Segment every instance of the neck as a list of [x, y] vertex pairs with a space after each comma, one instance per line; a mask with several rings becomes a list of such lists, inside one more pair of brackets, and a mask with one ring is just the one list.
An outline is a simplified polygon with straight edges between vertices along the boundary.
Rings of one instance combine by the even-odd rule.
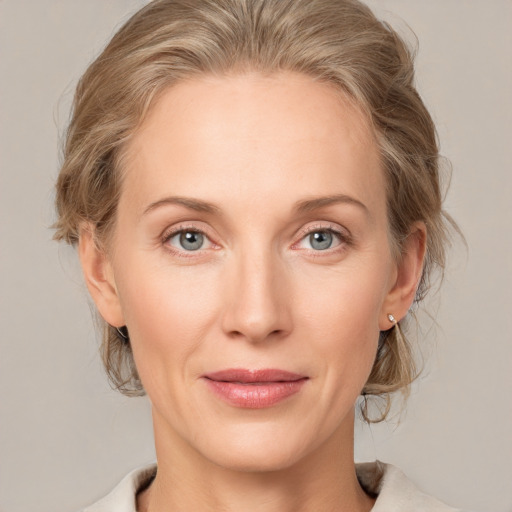
[[137, 512], [160, 512], [172, 510], [202, 512], [224, 511], [231, 512], [243, 510], [247, 512], [368, 512], [373, 505], [373, 500], [364, 493], [357, 480], [353, 458], [353, 414], [331, 438], [297, 463], [289, 467], [273, 471], [239, 471], [221, 467], [205, 458], [177, 436], [162, 429], [158, 415], [154, 412], [155, 440], [158, 465], [157, 475], [151, 486], [137, 497]]

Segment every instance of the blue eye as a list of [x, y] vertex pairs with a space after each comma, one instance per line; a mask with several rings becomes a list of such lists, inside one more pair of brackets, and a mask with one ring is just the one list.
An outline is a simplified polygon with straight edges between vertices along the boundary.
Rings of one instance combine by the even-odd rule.
[[316, 229], [314, 228], [304, 233], [302, 237], [296, 246], [297, 248], [317, 252], [332, 250], [350, 245], [350, 241], [349, 237], [338, 230], [333, 228], [318, 226]]
[[187, 230], [183, 230], [178, 232], [169, 238], [169, 243], [175, 247], [176, 247], [178, 243], [178, 248], [183, 249], [187, 251], [196, 251], [202, 248], [204, 244], [205, 240], [205, 236], [201, 233], [196, 231]]
[[329, 231], [325, 230], [326, 231], [317, 231], [312, 233], [308, 236], [310, 245], [314, 249], [319, 251], [328, 249], [332, 246], [333, 240], [333, 233]]

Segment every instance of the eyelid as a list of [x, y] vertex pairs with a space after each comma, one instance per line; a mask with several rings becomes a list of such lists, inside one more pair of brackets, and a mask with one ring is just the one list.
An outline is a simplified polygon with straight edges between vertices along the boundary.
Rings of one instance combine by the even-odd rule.
[[329, 231], [339, 235], [342, 238], [347, 239], [351, 239], [351, 235], [349, 231], [345, 228], [339, 225], [329, 222], [325, 224], [317, 223], [308, 225], [300, 229], [297, 235], [300, 241], [306, 236], [312, 233], [319, 231]]

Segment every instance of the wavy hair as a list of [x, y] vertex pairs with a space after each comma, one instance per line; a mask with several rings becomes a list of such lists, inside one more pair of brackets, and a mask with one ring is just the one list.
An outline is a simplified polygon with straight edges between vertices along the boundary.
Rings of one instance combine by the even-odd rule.
[[[136, 13], [117, 33], [80, 79], [75, 94], [71, 120], [66, 134], [61, 171], [57, 180], [55, 238], [73, 244], [78, 243], [81, 224], [88, 222], [94, 226], [97, 243], [107, 250], [109, 235], [114, 228], [122, 178], [122, 151], [144, 119], [150, 107], [162, 92], [179, 81], [203, 74], [221, 75], [254, 71], [266, 74], [288, 71], [298, 72], [332, 85], [352, 99], [368, 118], [378, 145], [387, 182], [387, 203], [391, 240], [397, 256], [413, 222], [424, 221], [428, 232], [425, 264], [416, 300], [421, 300], [429, 288], [433, 272], [444, 268], [448, 227], [452, 221], [443, 211], [438, 144], [434, 123], [414, 85], [413, 52], [389, 25], [378, 20], [367, 6], [356, 0], [155, 0]], [[383, 397], [387, 406], [376, 422], [387, 416], [390, 392], [401, 390], [406, 393], [417, 373], [410, 344], [398, 327], [381, 334], [376, 360], [362, 395]], [[113, 386], [128, 395], [144, 394], [129, 344], [114, 328], [103, 322], [102, 359]], [[365, 398], [362, 413], [369, 420]]]

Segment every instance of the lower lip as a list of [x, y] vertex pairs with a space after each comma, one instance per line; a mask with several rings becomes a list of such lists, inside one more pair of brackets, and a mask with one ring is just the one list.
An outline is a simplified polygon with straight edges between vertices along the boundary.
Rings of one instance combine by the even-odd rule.
[[230, 404], [241, 408], [258, 409], [272, 406], [299, 392], [306, 381], [306, 378], [293, 381], [285, 381], [254, 383], [248, 383], [217, 381], [206, 378], [205, 380], [210, 389], [218, 396]]

